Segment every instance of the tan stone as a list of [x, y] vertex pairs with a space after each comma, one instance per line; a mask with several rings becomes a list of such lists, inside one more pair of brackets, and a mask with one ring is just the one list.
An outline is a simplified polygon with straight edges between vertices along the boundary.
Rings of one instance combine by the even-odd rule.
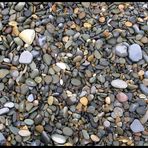
[[35, 128], [36, 131], [40, 133], [42, 133], [44, 129], [45, 128], [41, 125], [37, 125]]
[[80, 100], [80, 103], [85, 106], [87, 106], [88, 102], [88, 99], [86, 97], [82, 97]]
[[54, 100], [53, 96], [49, 96], [48, 99], [48, 104], [51, 105], [52, 105]]

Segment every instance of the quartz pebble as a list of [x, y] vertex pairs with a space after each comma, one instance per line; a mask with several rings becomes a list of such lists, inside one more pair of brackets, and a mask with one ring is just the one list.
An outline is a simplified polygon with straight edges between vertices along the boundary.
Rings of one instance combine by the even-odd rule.
[[62, 144], [64, 144], [66, 142], [66, 138], [62, 135], [58, 134], [55, 134], [51, 135], [52, 140], [57, 143]]
[[111, 84], [112, 86], [116, 88], [123, 89], [127, 87], [127, 83], [125, 81], [118, 79], [114, 80], [111, 82]]
[[30, 64], [32, 62], [33, 56], [29, 51], [23, 51], [20, 56], [19, 61], [19, 63], [26, 64]]
[[34, 40], [35, 36], [35, 31], [32, 29], [25, 29], [27, 30], [23, 30], [19, 35], [20, 38], [26, 43], [30, 45], [31, 45]]
[[0, 111], [0, 115], [3, 115], [8, 113], [9, 112], [9, 108], [7, 107], [3, 108], [1, 108]]
[[34, 101], [34, 97], [33, 94], [30, 94], [27, 98], [27, 99], [29, 102], [33, 102]]
[[131, 130], [135, 133], [139, 132], [144, 131], [144, 128], [140, 121], [137, 119], [135, 119], [130, 126]]
[[13, 108], [14, 107], [14, 103], [12, 102], [6, 102], [4, 105], [4, 107], [9, 108]]

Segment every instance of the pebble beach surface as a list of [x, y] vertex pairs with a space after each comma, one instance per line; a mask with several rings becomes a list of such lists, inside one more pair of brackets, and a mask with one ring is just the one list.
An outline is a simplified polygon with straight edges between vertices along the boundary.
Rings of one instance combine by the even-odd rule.
[[11, 146], [85, 146], [148, 146], [148, 10], [148, 4], [145, 2], [0, 2], [0, 145]]

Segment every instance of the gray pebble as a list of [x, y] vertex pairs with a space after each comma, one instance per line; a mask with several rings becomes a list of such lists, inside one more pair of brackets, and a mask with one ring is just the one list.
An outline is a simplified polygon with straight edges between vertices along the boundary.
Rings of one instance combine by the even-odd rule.
[[0, 83], [0, 90], [1, 92], [4, 88], [4, 83]]
[[48, 65], [50, 65], [52, 60], [52, 57], [48, 54], [44, 54], [43, 57], [43, 61]]
[[145, 71], [144, 76], [146, 78], [148, 78], [148, 71]]
[[73, 78], [72, 77], [71, 82], [74, 86], [80, 86], [81, 85], [81, 81], [77, 79]]
[[9, 112], [9, 108], [5, 107], [6, 108], [1, 108], [0, 111], [0, 115], [3, 115], [8, 113]]
[[133, 44], [129, 46], [129, 51], [128, 49], [130, 61], [131, 59], [133, 62], [137, 62], [142, 59], [142, 52], [141, 47], [137, 44]]
[[58, 134], [55, 134], [51, 135], [52, 140], [57, 143], [62, 144], [64, 144], [66, 142], [66, 138], [62, 135]]
[[116, 88], [121, 88], [122, 89], [127, 87], [127, 83], [125, 81], [118, 79], [114, 80], [111, 82], [111, 84], [112, 86]]
[[6, 139], [3, 134], [3, 133], [0, 132], [0, 145], [2, 145], [6, 143]]
[[17, 11], [21, 11], [24, 7], [25, 6], [25, 2], [21, 2], [17, 3], [17, 5], [15, 7], [16, 12]]
[[48, 135], [44, 130], [41, 135], [41, 141], [46, 144], [46, 145], [50, 143], [50, 139]]
[[67, 136], [71, 136], [73, 134], [73, 130], [72, 129], [68, 127], [64, 127], [63, 130], [63, 134]]
[[135, 112], [135, 111], [139, 105], [138, 103], [134, 103], [130, 105], [129, 111], [131, 112]]
[[37, 85], [35, 81], [33, 79], [29, 78], [27, 78], [26, 81], [25, 81], [28, 86], [35, 87]]
[[34, 123], [35, 122], [31, 119], [25, 119], [24, 122], [28, 125], [33, 125]]
[[148, 95], [148, 86], [147, 88], [144, 84], [140, 84], [140, 89], [142, 92], [143, 93], [146, 95]]

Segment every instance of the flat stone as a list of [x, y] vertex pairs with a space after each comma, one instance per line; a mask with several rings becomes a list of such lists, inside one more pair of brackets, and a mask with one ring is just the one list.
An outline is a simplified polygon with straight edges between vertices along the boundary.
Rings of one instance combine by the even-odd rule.
[[100, 138], [99, 137], [95, 135], [92, 135], [90, 136], [92, 141], [97, 142], [101, 141], [100, 140]]
[[79, 62], [82, 60], [82, 56], [79, 55], [77, 56], [73, 59], [73, 62], [76, 62], [74, 63]]
[[1, 108], [0, 111], [0, 115], [3, 115], [8, 113], [9, 112], [9, 108], [7, 107], [3, 107], [5, 108]]
[[55, 64], [57, 65], [57, 66], [62, 69], [65, 70], [67, 66], [66, 65], [65, 63], [59, 62]]
[[131, 61], [136, 62], [137, 62], [142, 59], [142, 52], [141, 47], [137, 44], [133, 44], [129, 46], [129, 51], [128, 49], [129, 55], [129, 57]]
[[110, 127], [110, 122], [107, 120], [105, 120], [103, 124], [105, 128], [106, 126], [106, 128]]
[[49, 96], [47, 101], [49, 105], [52, 105], [54, 100], [54, 97], [53, 96]]
[[12, 102], [6, 102], [4, 105], [4, 107], [9, 108], [13, 108], [14, 107], [14, 103]]
[[23, 30], [19, 35], [20, 38], [27, 44], [31, 45], [34, 40], [35, 36], [35, 31], [32, 29], [25, 29], [27, 30]]
[[0, 132], [0, 145], [2, 145], [6, 143], [6, 139], [3, 134], [3, 133]]
[[66, 138], [62, 135], [58, 134], [55, 134], [51, 135], [52, 140], [57, 143], [62, 144], [64, 144], [66, 142]]
[[122, 89], [127, 88], [127, 83], [125, 81], [118, 79], [114, 80], [111, 82], [111, 84], [112, 86], [116, 88]]
[[71, 136], [73, 134], [73, 130], [72, 129], [68, 127], [64, 127], [63, 130], [63, 134], [67, 136]]
[[34, 121], [36, 125], [41, 123], [43, 121], [43, 117], [39, 114], [35, 117]]
[[28, 130], [19, 130], [18, 134], [23, 137], [27, 137], [31, 135], [31, 132]]
[[34, 123], [35, 122], [31, 119], [25, 119], [24, 122], [28, 125], [33, 125]]
[[0, 90], [1, 92], [4, 88], [4, 83], [0, 83]]
[[0, 79], [1, 79], [5, 77], [9, 74], [9, 70], [5, 69], [0, 69]]
[[81, 81], [77, 79], [73, 78], [72, 77], [71, 82], [74, 86], [80, 86], [81, 85]]
[[128, 96], [122, 92], [120, 92], [116, 95], [116, 99], [117, 98], [119, 102], [124, 102], [128, 100]]
[[130, 126], [131, 130], [135, 133], [144, 131], [144, 128], [140, 121], [137, 119], [135, 119]]
[[30, 64], [32, 62], [33, 56], [29, 51], [25, 51], [23, 52], [22, 52], [19, 59], [19, 63], [24, 64]]
[[148, 71], [145, 71], [144, 76], [146, 78], [148, 78]]
[[128, 55], [127, 50], [127, 46], [120, 44], [116, 46], [115, 49], [116, 54], [120, 57], [126, 57]]
[[41, 135], [41, 141], [46, 144], [46, 145], [50, 143], [50, 139], [48, 135], [44, 130]]
[[142, 92], [143, 93], [146, 95], [148, 95], [148, 86], [147, 88], [144, 84], [140, 84], [140, 89]]

